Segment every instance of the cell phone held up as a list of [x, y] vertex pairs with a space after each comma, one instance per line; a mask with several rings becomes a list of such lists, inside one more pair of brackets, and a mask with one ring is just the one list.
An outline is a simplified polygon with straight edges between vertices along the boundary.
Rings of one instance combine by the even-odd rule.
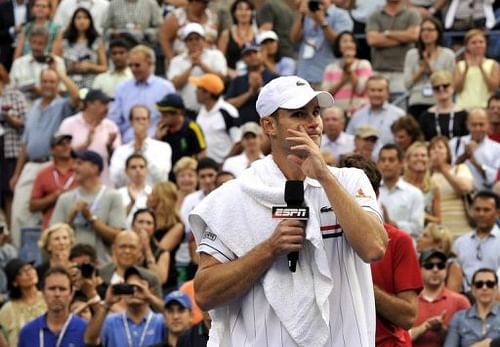
[[123, 283], [119, 283], [121, 284], [116, 284], [112, 286], [112, 291], [113, 295], [132, 295], [134, 292], [134, 285]]
[[320, 10], [320, 4], [321, 4], [320, 0], [309, 0], [308, 3], [308, 8], [311, 12], [315, 12], [319, 10]]
[[92, 278], [93, 275], [95, 271], [95, 266], [89, 263], [83, 263], [79, 265], [79, 267], [80, 271], [83, 278], [87, 278], [88, 279]]

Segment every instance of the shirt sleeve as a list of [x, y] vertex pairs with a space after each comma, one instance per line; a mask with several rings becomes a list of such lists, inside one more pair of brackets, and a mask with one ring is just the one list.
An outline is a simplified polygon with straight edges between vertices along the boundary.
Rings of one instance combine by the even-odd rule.
[[404, 291], [413, 290], [420, 292], [423, 286], [420, 269], [412, 239], [408, 234], [402, 234], [397, 240], [397, 246], [393, 247], [394, 251], [393, 253], [394, 259], [393, 258], [394, 272], [394, 278], [398, 279], [395, 283], [396, 294]]
[[108, 214], [107, 223], [105, 223], [114, 228], [125, 229], [126, 227], [126, 218], [125, 211], [121, 197], [119, 193], [113, 190], [113, 194], [111, 204], [111, 208]]
[[66, 207], [70, 209], [71, 205], [69, 201], [63, 193], [57, 200], [56, 204], [54, 208], [54, 211], [51, 217], [49, 225], [53, 225], [53, 224], [65, 222], [67, 215], [66, 211]]
[[458, 312], [460, 313], [456, 313], [454, 317], [453, 317], [449, 326], [445, 342], [444, 347], [453, 347], [460, 346], [460, 335], [459, 330], [462, 313]]
[[225, 263], [236, 259], [236, 255], [222, 242], [218, 236], [207, 227], [207, 228], [203, 233], [201, 237], [199, 245], [197, 249], [197, 253], [205, 253], [213, 257], [222, 263]]
[[31, 196], [32, 199], [38, 199], [42, 198], [44, 193], [43, 186], [43, 176], [40, 174], [44, 174], [42, 170], [36, 177], [33, 186]]

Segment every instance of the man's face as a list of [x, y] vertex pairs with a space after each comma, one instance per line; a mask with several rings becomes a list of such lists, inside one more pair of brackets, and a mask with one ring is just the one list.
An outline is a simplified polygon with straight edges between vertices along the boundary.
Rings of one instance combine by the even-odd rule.
[[[438, 257], [432, 257], [424, 262], [421, 266], [421, 272], [424, 283], [426, 287], [436, 288], [440, 286], [444, 283], [446, 276], [446, 264], [443, 260]], [[428, 268], [432, 266], [429, 270]]]
[[[486, 283], [495, 283], [495, 278], [493, 274], [488, 272], [480, 272], [476, 274], [472, 288], [472, 293], [474, 298], [480, 303], [486, 305], [490, 304], [495, 301], [496, 296], [498, 292], [498, 284], [494, 284], [493, 288], [489, 288]], [[482, 288], [477, 288], [475, 284], [482, 284]]]
[[470, 133], [472, 139], [477, 142], [481, 142], [486, 136], [489, 129], [488, 118], [487, 113], [479, 110], [475, 110], [470, 112], [467, 120], [467, 127]]
[[35, 58], [38, 58], [43, 56], [45, 52], [45, 50], [47, 43], [47, 38], [44, 36], [39, 35], [35, 35], [30, 38], [30, 44], [32, 56]]
[[182, 115], [181, 111], [177, 110], [168, 110], [170, 111], [165, 111], [161, 112], [161, 120], [162, 124], [165, 124], [168, 128], [172, 128], [178, 125], [182, 120]]
[[324, 132], [327, 137], [332, 140], [336, 139], [344, 129], [345, 122], [344, 117], [340, 109], [333, 108], [329, 108], [324, 110], [322, 115], [324, 127]]
[[398, 154], [397, 150], [393, 149], [387, 149], [381, 151], [379, 155], [378, 163], [378, 167], [382, 175], [384, 180], [387, 179], [394, 179], [399, 177], [403, 166], [403, 162], [398, 159]]
[[146, 302], [146, 296], [140, 287], [149, 288], [149, 283], [136, 274], [132, 274], [127, 278], [126, 283], [135, 286], [134, 293], [131, 295], [125, 295], [125, 299], [128, 305], [133, 305], [131, 306], [140, 305], [144, 305]]
[[216, 186], [216, 181], [217, 171], [211, 168], [207, 168], [199, 170], [198, 175], [198, 179], [200, 187], [201, 190], [206, 194], [210, 193]]
[[498, 216], [498, 212], [495, 205], [495, 200], [492, 198], [485, 198], [479, 197], [474, 200], [473, 207], [474, 219], [476, 223], [478, 229], [483, 230], [489, 230], [495, 225], [496, 219]]
[[129, 164], [126, 170], [126, 173], [128, 178], [130, 182], [134, 182], [136, 184], [144, 184], [146, 180], [147, 172], [147, 166], [145, 162], [142, 158], [134, 158], [129, 161]]
[[150, 125], [150, 119], [149, 115], [148, 110], [142, 107], [136, 107], [133, 111], [131, 121], [131, 125], [134, 130], [134, 132], [140, 134], [147, 133], [148, 130]]
[[103, 101], [95, 100], [96, 101], [91, 101], [87, 102], [87, 107], [86, 111], [89, 113], [98, 117], [98, 119], [103, 119], [107, 116], [108, 110], [108, 103]]
[[54, 273], [45, 278], [44, 282], [43, 295], [45, 301], [47, 306], [48, 311], [57, 312], [62, 312], [68, 308], [73, 294], [70, 280], [67, 276], [58, 273]]
[[87, 179], [96, 175], [98, 175], [98, 171], [95, 164], [92, 163], [88, 161], [84, 161], [80, 159], [76, 159], [74, 162], [73, 166], [75, 173], [75, 179], [80, 183], [86, 179]]
[[373, 151], [375, 147], [376, 141], [377, 143], [377, 138], [375, 137], [361, 138], [357, 136], [354, 141], [355, 149], [356, 153], [358, 153], [366, 158], [371, 160], [373, 155]]
[[249, 132], [245, 134], [244, 134], [241, 141], [242, 146], [245, 152], [250, 153], [256, 153], [260, 152], [260, 148], [261, 142], [259, 135], [257, 135]]
[[488, 112], [490, 128], [491, 133], [496, 134], [500, 134], [500, 100], [493, 99], [490, 103], [489, 107], [488, 108]]
[[141, 52], [130, 53], [128, 63], [132, 73], [135, 79], [142, 82], [146, 80], [150, 76], [151, 72], [151, 63], [145, 55]]
[[191, 33], [186, 37], [185, 42], [187, 48], [188, 54], [202, 51], [204, 47], [205, 40], [203, 37], [196, 33]]
[[381, 79], [382, 80], [372, 80], [368, 81], [367, 88], [367, 93], [371, 107], [380, 107], [388, 100], [389, 96], [388, 90], [388, 86], [386, 81]]
[[66, 138], [62, 140], [57, 144], [53, 146], [52, 147], [52, 155], [54, 159], [64, 160], [65, 159], [69, 159], [71, 156], [71, 140], [68, 138]]
[[56, 96], [58, 92], [59, 79], [55, 71], [51, 70], [45, 70], [41, 75], [40, 86], [42, 91], [42, 95], [43, 97], [52, 98]]
[[115, 239], [112, 249], [116, 260], [117, 265], [126, 268], [134, 265], [138, 262], [140, 255], [141, 250], [140, 246], [140, 242], [139, 238], [137, 234], [132, 232], [121, 232]]
[[185, 308], [175, 301], [170, 303], [166, 306], [165, 317], [167, 327], [169, 332], [175, 335], [180, 335], [185, 331], [190, 328], [191, 318], [191, 312], [189, 309]]
[[123, 69], [127, 66], [128, 50], [124, 47], [113, 47], [110, 52], [111, 54], [111, 59], [115, 68], [119, 70]]
[[245, 53], [242, 57], [242, 59], [247, 66], [247, 70], [249, 71], [253, 71], [257, 70], [262, 66], [263, 62], [262, 55], [260, 51], [250, 51]]

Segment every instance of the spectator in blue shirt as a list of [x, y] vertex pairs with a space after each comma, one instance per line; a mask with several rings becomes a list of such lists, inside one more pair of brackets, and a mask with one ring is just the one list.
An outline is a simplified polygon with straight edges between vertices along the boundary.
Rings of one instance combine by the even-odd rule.
[[498, 291], [498, 277], [495, 270], [487, 268], [483, 268], [476, 271], [472, 278], [472, 295], [477, 302], [469, 309], [457, 312], [450, 323], [448, 333], [444, 347], [452, 347], [471, 346], [475, 347], [484, 346], [492, 346], [492, 340], [497, 341], [500, 337], [500, 304], [495, 302]]
[[76, 315], [71, 314], [70, 309], [70, 303], [74, 293], [71, 284], [71, 274], [63, 267], [56, 266], [48, 270], [45, 276], [43, 290], [43, 296], [47, 306], [47, 313], [33, 320], [25, 325], [20, 332], [18, 342], [18, 347], [53, 347], [65, 346], [84, 347], [83, 338], [87, 322]]

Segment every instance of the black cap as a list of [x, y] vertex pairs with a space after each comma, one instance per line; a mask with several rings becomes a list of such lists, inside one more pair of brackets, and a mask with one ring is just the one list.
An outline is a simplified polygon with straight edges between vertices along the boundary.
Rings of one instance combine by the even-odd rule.
[[78, 152], [76, 154], [76, 158], [81, 160], [90, 162], [94, 164], [98, 167], [100, 173], [101, 171], [102, 173], [104, 163], [102, 158], [97, 152], [89, 150]]
[[178, 110], [184, 110], [185, 106], [182, 97], [178, 94], [174, 93], [170, 93], [170, 94], [165, 95], [160, 101], [156, 103], [157, 109], [161, 112], [173, 111]]
[[124, 281], [127, 281], [128, 278], [133, 275], [136, 275], [148, 282], [148, 283], [151, 288], [155, 285], [154, 284], [152, 276], [153, 276], [152, 273], [147, 270], [146, 269], [139, 266], [132, 266], [128, 268], [127, 268], [124, 274]]
[[447, 261], [447, 256], [441, 251], [436, 249], [432, 249], [427, 251], [422, 252], [421, 256], [420, 257], [420, 263], [422, 264], [426, 262], [430, 259], [434, 257], [436, 257], [440, 259], [445, 262]]
[[258, 52], [260, 50], [259, 46], [250, 43], [248, 44], [247, 44], [242, 48], [240, 53], [241, 55], [242, 56], [249, 52]]
[[85, 96], [83, 100], [84, 101], [86, 102], [91, 101], [100, 101], [108, 103], [114, 100], [115, 99], [108, 96], [108, 95], [99, 89], [90, 89]]
[[14, 288], [14, 283], [15, 281], [17, 276], [22, 268], [26, 265], [32, 265], [35, 263], [33, 262], [29, 262], [22, 259], [17, 258], [13, 258], [15, 259], [10, 260], [5, 267], [4, 271], [6, 275], [7, 279], [8, 289], [11, 290]]
[[71, 142], [72, 138], [72, 135], [70, 134], [58, 132], [57, 132], [52, 136], [50, 144], [51, 146], [52, 147], [61, 143], [64, 139], [69, 139]]

